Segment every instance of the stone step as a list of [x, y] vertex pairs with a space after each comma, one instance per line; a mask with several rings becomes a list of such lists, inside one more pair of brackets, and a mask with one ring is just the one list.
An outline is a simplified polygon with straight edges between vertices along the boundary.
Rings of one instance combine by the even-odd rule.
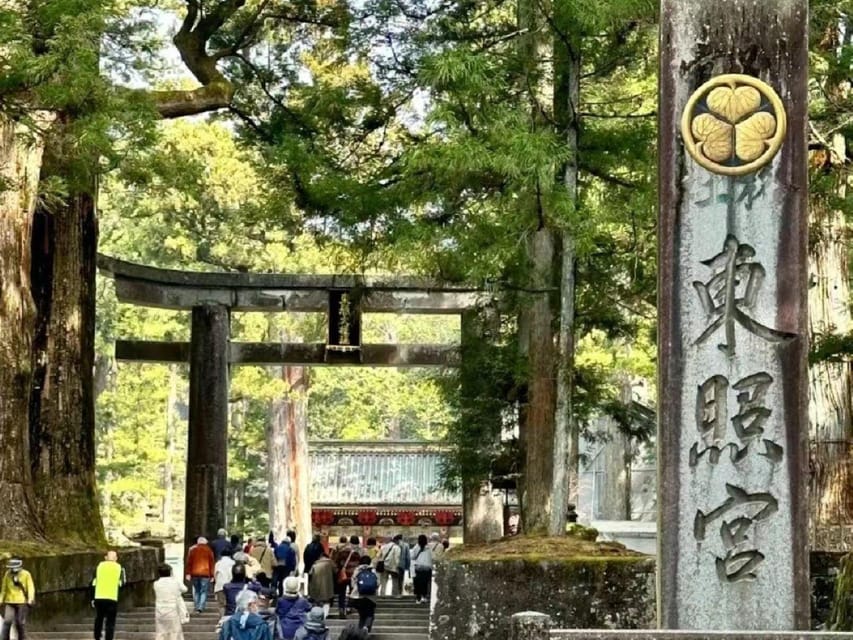
[[[27, 631], [27, 637], [31, 640], [92, 640], [92, 628], [84, 631]], [[374, 629], [370, 636], [371, 640], [429, 640], [429, 634], [425, 632], [415, 633], [395, 633]], [[115, 640], [154, 640], [154, 631], [116, 631]], [[216, 640], [212, 629], [205, 631], [184, 631], [184, 640]], [[333, 640], [335, 635], [334, 630], [331, 634]]]
[[[414, 621], [425, 622], [429, 620], [429, 611], [426, 607], [422, 610], [407, 612], [393, 612], [387, 611], [377, 608], [375, 617], [380, 620], [397, 621]], [[118, 623], [125, 622], [137, 622], [140, 620], [153, 620], [155, 615], [153, 610], [149, 611], [131, 612], [119, 615], [117, 619]], [[210, 619], [217, 620], [220, 616], [215, 612], [206, 612], [201, 614], [190, 612], [191, 619], [196, 620], [206, 620]], [[330, 616], [337, 617], [337, 610], [333, 609]]]
[[[397, 632], [427, 630], [429, 626], [428, 622], [414, 623], [403, 621], [389, 621], [375, 618], [374, 627], [378, 629], [384, 629]], [[116, 631], [141, 632], [154, 630], [154, 618], [148, 620], [136, 622], [127, 622], [119, 621], [116, 626]], [[93, 622], [58, 623], [49, 630], [53, 632], [68, 632], [92, 630]], [[210, 630], [216, 626], [218, 619], [203, 621], [192, 620], [187, 624], [183, 626], [185, 632]], [[358, 619], [357, 614], [353, 614], [346, 619], [330, 618], [325, 623], [331, 628], [342, 627]]]

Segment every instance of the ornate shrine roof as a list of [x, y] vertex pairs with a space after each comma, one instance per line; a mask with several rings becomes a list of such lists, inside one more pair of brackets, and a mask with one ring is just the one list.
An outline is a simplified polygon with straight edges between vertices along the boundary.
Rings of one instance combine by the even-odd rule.
[[447, 490], [441, 487], [442, 446], [436, 443], [421, 441], [380, 441], [370, 442], [348, 441], [311, 441], [309, 445], [309, 472], [311, 501], [313, 505], [368, 505], [380, 508], [385, 505], [404, 506], [457, 506], [462, 504], [461, 492]]

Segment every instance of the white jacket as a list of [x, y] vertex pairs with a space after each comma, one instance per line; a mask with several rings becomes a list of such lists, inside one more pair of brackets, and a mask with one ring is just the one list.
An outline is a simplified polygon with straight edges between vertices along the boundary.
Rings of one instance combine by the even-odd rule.
[[411, 550], [411, 557], [415, 570], [431, 570], [433, 567], [433, 557], [432, 552], [429, 546], [422, 548], [417, 545]]
[[385, 571], [391, 573], [397, 573], [400, 567], [401, 551], [399, 546], [392, 541], [383, 545], [376, 559], [377, 562], [381, 560], [384, 562]]
[[224, 585], [232, 581], [232, 567], [236, 564], [232, 557], [228, 556], [225, 556], [217, 562], [215, 566], [214, 589], [214, 593], [217, 593], [223, 590]]

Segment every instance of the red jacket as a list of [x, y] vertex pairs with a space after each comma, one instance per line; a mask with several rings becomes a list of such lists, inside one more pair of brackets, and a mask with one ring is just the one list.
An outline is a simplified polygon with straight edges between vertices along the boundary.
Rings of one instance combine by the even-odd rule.
[[215, 562], [213, 553], [209, 546], [196, 544], [190, 548], [186, 559], [185, 568], [185, 574], [194, 577], [204, 577], [213, 578], [215, 573]]

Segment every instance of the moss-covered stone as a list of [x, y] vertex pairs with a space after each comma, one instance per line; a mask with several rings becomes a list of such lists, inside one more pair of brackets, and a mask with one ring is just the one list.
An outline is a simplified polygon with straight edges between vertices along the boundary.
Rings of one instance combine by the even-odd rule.
[[538, 611], [552, 616], [556, 628], [650, 628], [655, 623], [655, 567], [653, 558], [631, 553], [620, 555], [588, 555], [550, 559], [544, 551], [540, 560], [534, 560], [529, 553], [521, 557], [464, 560], [462, 552], [436, 565], [437, 602], [431, 617], [431, 640], [508, 640], [510, 632], [510, 615], [523, 611]]

